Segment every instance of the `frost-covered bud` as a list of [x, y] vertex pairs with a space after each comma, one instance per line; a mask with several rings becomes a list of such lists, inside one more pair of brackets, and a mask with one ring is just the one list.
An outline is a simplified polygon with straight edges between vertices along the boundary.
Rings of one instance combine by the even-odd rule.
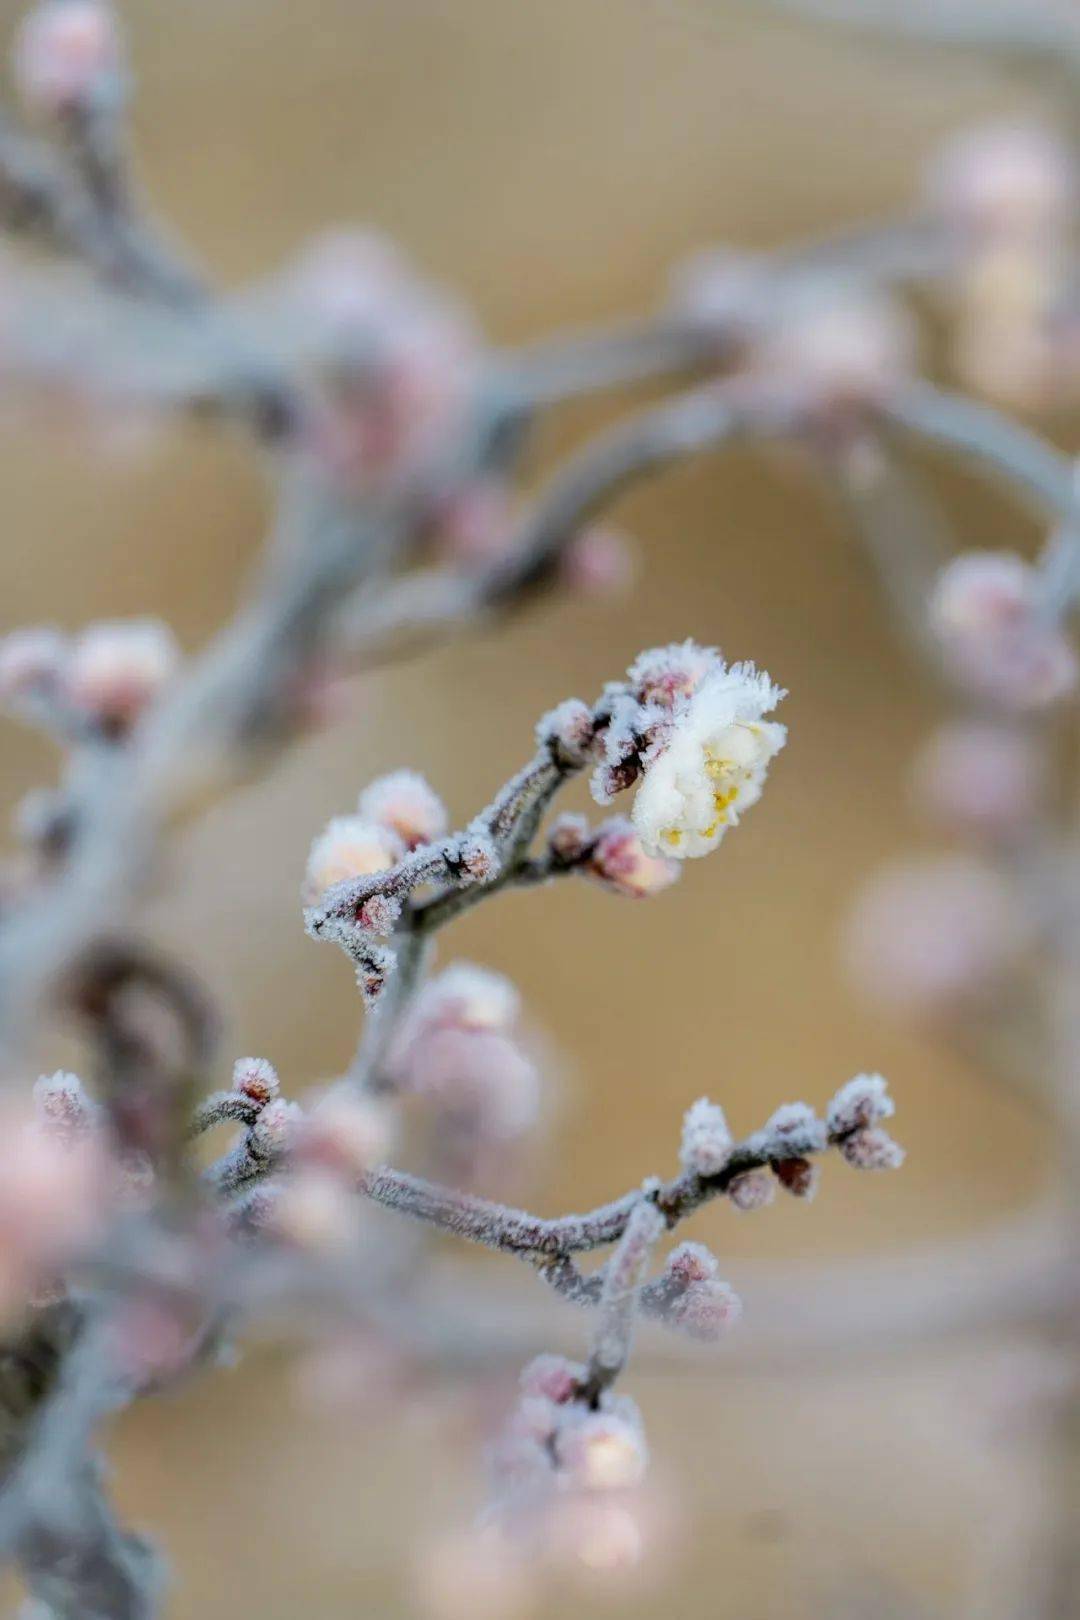
[[755, 1139], [755, 1143], [760, 1142], [762, 1152], [771, 1159], [797, 1158], [822, 1151], [827, 1144], [826, 1128], [809, 1105], [800, 1102], [781, 1106], [776, 1110]]
[[478, 1126], [486, 1137], [505, 1140], [520, 1136], [536, 1122], [540, 1098], [539, 1077], [535, 1066], [511, 1038], [495, 1030], [436, 1029], [421, 1039], [410, 1054], [409, 1073], [411, 1089], [456, 1114], [464, 1110], [475, 1115]]
[[309, 903], [315, 903], [330, 887], [345, 880], [373, 874], [390, 868], [404, 856], [405, 848], [396, 832], [361, 815], [334, 817], [313, 842], [308, 857], [303, 894]]
[[386, 1104], [373, 1097], [352, 1094], [339, 1085], [327, 1092], [305, 1116], [298, 1133], [298, 1153], [305, 1163], [318, 1163], [352, 1176], [360, 1175], [387, 1160], [395, 1135], [393, 1118]]
[[492, 881], [498, 874], [500, 867], [498, 852], [490, 837], [484, 832], [477, 829], [471, 829], [462, 837], [453, 857], [460, 866], [462, 881], [485, 883]]
[[859, 895], [844, 933], [843, 956], [855, 986], [869, 997], [904, 1013], [948, 1011], [996, 983], [1014, 965], [1028, 941], [1028, 926], [1011, 888], [994, 870], [973, 858], [957, 855], [901, 863], [877, 873]]
[[548, 849], [553, 858], [565, 864], [572, 864], [580, 858], [588, 847], [592, 836], [587, 817], [576, 813], [564, 813], [554, 819], [548, 833]]
[[511, 981], [502, 975], [469, 962], [461, 961], [453, 964], [427, 982], [418, 996], [415, 1012], [416, 1021], [421, 1025], [453, 1027], [469, 1030], [488, 1030], [506, 1033], [512, 1029], [520, 1013], [520, 996]]
[[292, 1145], [303, 1117], [298, 1105], [279, 1097], [268, 1102], [262, 1109], [247, 1135], [248, 1150], [252, 1158], [259, 1162], [276, 1160], [284, 1156]]
[[647, 1450], [640, 1426], [617, 1415], [603, 1411], [581, 1411], [575, 1408], [567, 1421], [557, 1429], [554, 1439], [554, 1452], [560, 1470], [573, 1488], [590, 1491], [626, 1490], [640, 1483], [647, 1468]]
[[66, 1141], [75, 1141], [91, 1132], [97, 1123], [97, 1111], [87, 1094], [80, 1079], [75, 1074], [65, 1071], [57, 1071], [51, 1075], [38, 1077], [33, 1089], [34, 1104], [43, 1129]]
[[347, 1251], [356, 1240], [359, 1223], [359, 1201], [337, 1174], [317, 1165], [296, 1170], [285, 1179], [270, 1212], [270, 1225], [279, 1238], [304, 1251], [332, 1256]]
[[387, 936], [391, 934], [401, 913], [401, 901], [398, 896], [387, 893], [377, 893], [370, 896], [362, 902], [356, 914], [356, 920], [359, 927], [375, 935]]
[[694, 1174], [707, 1177], [719, 1173], [729, 1161], [734, 1144], [723, 1109], [703, 1096], [695, 1102], [684, 1116], [680, 1152], [680, 1161], [685, 1169]]
[[[76, 1249], [94, 1242], [106, 1211], [110, 1169], [96, 1131], [69, 1130], [46, 1117], [42, 1122], [9, 1105], [0, 1117], [0, 1313], [23, 1303], [30, 1292], [45, 1284], [40, 1298], [61, 1296], [55, 1284], [56, 1271]], [[61, 1086], [54, 1095], [58, 1104], [65, 1090], [73, 1099], [73, 1092]]]
[[536, 741], [542, 746], [554, 748], [560, 757], [575, 765], [583, 764], [593, 745], [596, 729], [592, 709], [579, 699], [567, 699], [545, 714], [536, 725]]
[[984, 722], [960, 722], [938, 728], [922, 750], [914, 772], [917, 796], [939, 821], [960, 832], [994, 838], [1006, 837], [1031, 824], [1043, 801], [1046, 771], [1044, 757], [1035, 739], [1016, 728]]
[[830, 1136], [835, 1137], [878, 1123], [894, 1115], [895, 1105], [887, 1090], [887, 1081], [879, 1074], [859, 1074], [839, 1089], [829, 1104], [826, 1121]]
[[708, 676], [723, 671], [725, 667], [717, 649], [701, 646], [690, 638], [683, 642], [647, 649], [638, 656], [628, 670], [627, 679], [630, 690], [639, 704], [656, 706], [665, 710], [673, 710], [694, 694]]
[[771, 330], [757, 352], [757, 369], [805, 390], [815, 402], [827, 408], [872, 404], [896, 389], [911, 373], [914, 363], [914, 342], [911, 324], [897, 307], [882, 300], [867, 300], [789, 310]]
[[725, 1282], [715, 1277], [694, 1282], [673, 1300], [666, 1313], [671, 1324], [690, 1337], [705, 1343], [717, 1343], [741, 1320], [742, 1303], [737, 1293]]
[[719, 1264], [715, 1257], [705, 1245], [692, 1241], [684, 1241], [671, 1251], [667, 1259], [663, 1275], [684, 1288], [694, 1283], [712, 1280], [718, 1276]]
[[92, 109], [113, 104], [121, 93], [123, 80], [122, 54], [113, 7], [102, 0], [41, 0], [24, 19], [16, 37], [14, 56], [15, 81], [25, 102], [34, 110], [56, 115], [80, 108]]
[[572, 1362], [560, 1355], [545, 1353], [536, 1357], [523, 1368], [519, 1378], [519, 1383], [523, 1396], [543, 1397], [557, 1405], [563, 1405], [572, 1400], [585, 1377], [584, 1365]]
[[623, 818], [613, 818], [599, 828], [588, 862], [589, 872], [612, 889], [630, 898], [650, 898], [671, 886], [680, 876], [679, 863], [667, 857], [646, 853], [632, 824]]
[[396, 959], [393, 953], [369, 943], [356, 954], [356, 981], [366, 1006], [371, 1008], [382, 994], [396, 967]]
[[1047, 239], [1067, 228], [1076, 205], [1076, 173], [1069, 147], [1055, 132], [1041, 125], [1010, 122], [967, 130], [943, 150], [929, 176], [930, 201], [946, 221], [975, 239]]
[[278, 1073], [269, 1061], [260, 1057], [244, 1057], [236, 1061], [233, 1068], [232, 1083], [233, 1090], [247, 1098], [260, 1109], [279, 1095], [280, 1086]]
[[126, 731], [163, 690], [174, 674], [179, 662], [179, 649], [170, 629], [157, 619], [105, 621], [88, 627], [72, 644], [66, 675], [66, 694], [73, 707], [93, 722], [110, 731]]
[[69, 647], [67, 639], [57, 630], [43, 626], [17, 629], [0, 640], [0, 703], [17, 706], [33, 700], [54, 700], [61, 687], [66, 670]]
[[610, 596], [625, 591], [632, 581], [634, 573], [634, 555], [631, 545], [622, 534], [606, 525], [591, 525], [574, 538], [564, 550], [560, 559], [560, 576], [567, 589], [576, 594], [591, 596]]
[[744, 1172], [733, 1179], [727, 1190], [727, 1195], [734, 1207], [741, 1212], [751, 1212], [769, 1206], [775, 1199], [775, 1183], [773, 1177], [764, 1170]]
[[844, 1158], [853, 1168], [871, 1170], [888, 1170], [898, 1168], [903, 1162], [905, 1156], [904, 1151], [885, 1131], [877, 1127], [865, 1127], [840, 1140], [839, 1148]]
[[360, 794], [357, 811], [362, 819], [390, 829], [408, 850], [440, 838], [447, 830], [447, 812], [442, 802], [422, 776], [412, 770], [402, 769], [379, 778]]
[[1076, 687], [1080, 671], [1074, 650], [1059, 625], [1043, 622], [1037, 614], [1037, 573], [1025, 560], [1010, 552], [971, 551], [955, 557], [940, 573], [929, 603], [930, 620], [956, 677], [978, 694], [1011, 709], [1038, 709], [1058, 700]]
[[806, 1158], [794, 1157], [775, 1161], [772, 1167], [780, 1186], [793, 1197], [809, 1201], [815, 1195], [819, 1180], [819, 1167]]
[[689, 697], [674, 696], [670, 724], [643, 757], [644, 773], [633, 804], [632, 819], [646, 852], [684, 858], [705, 855], [718, 845], [727, 829], [760, 797], [769, 764], [786, 739], [786, 728], [763, 718], [785, 694], [748, 663], [728, 667], [717, 660]]

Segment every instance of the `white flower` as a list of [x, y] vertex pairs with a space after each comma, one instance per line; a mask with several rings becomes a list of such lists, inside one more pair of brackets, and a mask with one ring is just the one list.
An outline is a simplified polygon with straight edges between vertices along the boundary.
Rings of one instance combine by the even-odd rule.
[[670, 724], [664, 727], [645, 759], [644, 776], [633, 806], [632, 819], [646, 851], [682, 858], [702, 856], [716, 847], [727, 829], [759, 798], [769, 763], [787, 738], [785, 726], [762, 719], [786, 694], [750, 664], [737, 664], [728, 668], [719, 662], [690, 695], [675, 705]]

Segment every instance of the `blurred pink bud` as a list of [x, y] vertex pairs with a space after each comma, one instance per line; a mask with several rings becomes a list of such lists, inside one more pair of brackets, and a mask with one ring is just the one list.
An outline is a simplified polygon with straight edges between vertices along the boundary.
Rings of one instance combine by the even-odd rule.
[[764, 1170], [746, 1172], [735, 1177], [727, 1190], [727, 1195], [735, 1208], [741, 1212], [752, 1212], [767, 1206], [772, 1203], [775, 1197], [775, 1183], [773, 1177]]
[[299, 1129], [299, 1151], [305, 1162], [316, 1162], [342, 1171], [350, 1176], [359, 1176], [387, 1159], [395, 1136], [393, 1116], [385, 1103], [373, 1097], [350, 1093], [340, 1084], [329, 1091], [307, 1112]]
[[361, 793], [358, 802], [358, 813], [362, 819], [390, 829], [408, 850], [442, 837], [447, 829], [447, 813], [442, 801], [422, 776], [412, 770], [402, 769], [377, 779]]
[[118, 1310], [111, 1323], [112, 1356], [117, 1369], [139, 1386], [174, 1378], [187, 1367], [199, 1339], [175, 1303], [148, 1295], [128, 1299]]
[[984, 722], [960, 722], [939, 727], [922, 748], [913, 771], [918, 799], [943, 824], [962, 833], [1001, 839], [1030, 825], [1043, 803], [1046, 773], [1044, 756], [1035, 738], [1015, 728]]
[[0, 703], [18, 702], [30, 698], [54, 698], [60, 687], [68, 656], [68, 641], [61, 633], [49, 627], [28, 627], [13, 631], [0, 641]]
[[697, 1100], [686, 1113], [683, 1121], [680, 1157], [683, 1167], [694, 1174], [707, 1177], [719, 1173], [729, 1161], [733, 1147], [733, 1140], [722, 1108], [703, 1097]]
[[122, 61], [119, 37], [112, 7], [101, 0], [41, 0], [25, 17], [15, 38], [14, 73], [21, 96], [31, 108], [54, 115], [79, 107], [94, 108], [115, 100], [122, 87]]
[[539, 1106], [539, 1080], [536, 1069], [511, 1038], [495, 1030], [437, 1029], [419, 1043], [409, 1062], [412, 1089], [444, 1109], [474, 1111], [484, 1134], [501, 1140], [520, 1136], [535, 1123]]
[[858, 1130], [841, 1141], [840, 1150], [846, 1161], [855, 1168], [871, 1170], [888, 1170], [898, 1168], [903, 1162], [905, 1156], [904, 1151], [885, 1131], [877, 1127], [866, 1127]]
[[570, 1494], [552, 1501], [548, 1509], [544, 1549], [549, 1560], [565, 1573], [579, 1577], [602, 1577], [606, 1582], [613, 1576], [637, 1570], [646, 1551], [646, 1538], [640, 1516], [641, 1506], [636, 1495]]
[[545, 1353], [536, 1357], [524, 1367], [520, 1375], [519, 1383], [523, 1395], [542, 1396], [556, 1404], [563, 1404], [573, 1399], [585, 1375], [584, 1367], [559, 1355]]
[[867, 300], [789, 309], [770, 330], [758, 349], [755, 369], [766, 376], [775, 376], [782, 385], [797, 387], [826, 409], [871, 404], [892, 392], [910, 376], [915, 362], [915, 340], [911, 323], [900, 309], [888, 302]]
[[947, 223], [975, 237], [1036, 238], [1051, 236], [1067, 228], [1075, 205], [1076, 175], [1070, 149], [1057, 133], [1041, 125], [1010, 122], [965, 130], [942, 151], [929, 176], [930, 200]]
[[943, 568], [936, 581], [929, 605], [931, 624], [942, 639], [962, 635], [991, 633], [1023, 623], [1031, 614], [1034, 595], [1035, 571], [1017, 554], [1005, 551], [973, 551], [961, 552]]
[[304, 1251], [330, 1256], [346, 1252], [355, 1242], [359, 1229], [360, 1208], [358, 1198], [344, 1183], [340, 1175], [319, 1165], [295, 1169], [283, 1181], [270, 1213], [271, 1228], [280, 1239]]
[[324, 830], [314, 841], [309, 852], [304, 883], [304, 899], [313, 904], [334, 884], [348, 879], [374, 874], [395, 865], [406, 851], [396, 832], [361, 815], [333, 817]]
[[179, 650], [170, 629], [158, 619], [105, 621], [88, 627], [73, 643], [67, 670], [67, 694], [72, 705], [91, 720], [112, 731], [126, 731], [167, 685], [179, 665]]
[[260, 1057], [247, 1057], [236, 1060], [232, 1077], [233, 1090], [242, 1094], [260, 1108], [279, 1095], [280, 1085], [277, 1072], [269, 1061]]
[[42, 1272], [47, 1275], [59, 1267], [72, 1252], [92, 1241], [104, 1216], [108, 1184], [108, 1165], [95, 1133], [71, 1135], [40, 1126], [25, 1113], [8, 1106], [0, 1125], [0, 1309], [7, 1310], [20, 1301]]
[[508, 553], [514, 538], [515, 527], [514, 508], [510, 490], [504, 479], [488, 476], [474, 479], [456, 490], [442, 503], [437, 520], [437, 545], [439, 553], [448, 561], [469, 570], [487, 567]]
[[713, 1277], [694, 1282], [672, 1301], [667, 1314], [672, 1324], [690, 1337], [705, 1343], [717, 1343], [741, 1320], [742, 1302], [730, 1285], [718, 1278]]
[[634, 571], [634, 553], [629, 541], [618, 531], [607, 525], [591, 525], [579, 533], [565, 549], [560, 560], [561, 579], [570, 592], [590, 596], [610, 596], [624, 592], [632, 582]]
[[326, 349], [352, 346], [358, 339], [372, 341], [387, 308], [409, 282], [411, 272], [394, 242], [376, 231], [346, 226], [329, 229], [313, 240], [296, 263], [290, 277], [289, 296], [301, 316], [309, 319]]
[[633, 899], [648, 898], [660, 893], [677, 881], [681, 872], [681, 864], [669, 858], [646, 853], [632, 824], [624, 818], [614, 818], [600, 827], [588, 864], [589, 871], [613, 890]]
[[637, 1426], [605, 1411], [584, 1412], [578, 1417], [576, 1407], [568, 1420], [556, 1432], [554, 1446], [558, 1466], [573, 1488], [589, 1491], [625, 1490], [640, 1483], [646, 1471], [647, 1452], [643, 1435]]
[[998, 874], [973, 858], [953, 855], [900, 864], [881, 871], [863, 888], [846, 927], [843, 952], [853, 982], [865, 995], [906, 1013], [946, 1011], [997, 982], [1014, 963], [1027, 942], [1027, 922], [1019, 915], [1015, 896]]
[[302, 1110], [294, 1103], [277, 1096], [267, 1103], [250, 1129], [248, 1139], [251, 1151], [259, 1158], [274, 1159], [281, 1157], [292, 1146], [303, 1120]]
[[587, 757], [596, 735], [596, 726], [591, 709], [580, 699], [566, 699], [540, 718], [536, 727], [536, 739], [542, 745], [555, 745], [571, 763], [580, 764]]
[[520, 1620], [532, 1610], [533, 1589], [529, 1571], [511, 1543], [492, 1525], [447, 1535], [432, 1542], [418, 1554], [414, 1580], [419, 1611], [428, 1620]]
[[416, 1022], [429, 1027], [454, 1027], [471, 1030], [492, 1030], [505, 1033], [512, 1029], [520, 1013], [520, 996], [511, 981], [502, 975], [462, 960], [455, 963], [428, 981], [419, 994], [416, 1007]]

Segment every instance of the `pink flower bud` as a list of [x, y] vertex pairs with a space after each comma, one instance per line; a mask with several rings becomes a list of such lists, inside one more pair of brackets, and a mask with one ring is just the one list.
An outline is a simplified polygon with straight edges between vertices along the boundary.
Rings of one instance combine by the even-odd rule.
[[722, 1108], [703, 1097], [693, 1104], [684, 1117], [680, 1154], [680, 1160], [684, 1168], [694, 1174], [707, 1177], [719, 1173], [727, 1164], [733, 1148], [733, 1140]]
[[592, 525], [575, 537], [565, 549], [560, 560], [560, 571], [563, 583], [569, 591], [588, 596], [610, 596], [624, 592], [632, 582], [634, 571], [634, 554], [629, 542], [621, 533], [605, 525]]
[[296, 1104], [279, 1097], [268, 1102], [263, 1108], [248, 1134], [250, 1152], [258, 1159], [277, 1159], [286, 1153], [292, 1144], [303, 1117], [300, 1109]]
[[905, 1156], [904, 1151], [885, 1131], [877, 1127], [866, 1127], [858, 1130], [841, 1141], [840, 1150], [846, 1161], [855, 1168], [871, 1170], [889, 1170], [897, 1168], [902, 1164]]
[[854, 907], [845, 932], [843, 955], [854, 984], [867, 996], [906, 1014], [947, 1012], [997, 983], [1014, 964], [1027, 943], [1028, 929], [1012, 891], [996, 872], [971, 857], [949, 856], [902, 863], [880, 872], [865, 886]]
[[800, 1157], [822, 1151], [826, 1145], [827, 1138], [824, 1124], [818, 1120], [812, 1108], [804, 1103], [785, 1104], [775, 1111], [754, 1141], [760, 1141], [761, 1151], [771, 1159], [778, 1159]]
[[447, 831], [447, 814], [444, 805], [421, 775], [411, 770], [403, 769], [379, 778], [361, 793], [358, 803], [360, 819], [391, 829], [405, 848], [410, 850], [440, 838]]
[[672, 1324], [690, 1337], [705, 1343], [717, 1343], [738, 1323], [742, 1313], [742, 1304], [739, 1297], [727, 1283], [713, 1277], [694, 1282], [672, 1302], [668, 1310], [668, 1317]]
[[632, 823], [622, 818], [614, 818], [600, 827], [588, 865], [591, 873], [613, 890], [633, 899], [650, 898], [671, 886], [680, 876], [681, 868], [679, 863], [666, 857], [646, 854]]
[[930, 618], [935, 629], [944, 639], [960, 634], [992, 632], [1024, 622], [1032, 611], [1035, 571], [1016, 553], [1001, 551], [967, 551], [957, 555], [939, 574], [930, 602]]
[[352, 878], [370, 875], [390, 868], [404, 856], [405, 848], [396, 832], [361, 815], [334, 817], [313, 843], [308, 858], [304, 887], [305, 899], [313, 904], [334, 884]]
[[977, 722], [965, 722], [939, 727], [922, 750], [914, 770], [918, 799], [944, 824], [962, 833], [998, 838], [1010, 835], [1030, 824], [1039, 811], [1045, 787], [1044, 758], [1034, 739], [1016, 728]]
[[462, 961], [453, 964], [426, 984], [418, 996], [416, 1018], [420, 1024], [430, 1027], [454, 1027], [470, 1030], [490, 1030], [506, 1033], [512, 1029], [520, 1013], [520, 997], [510, 980], [490, 970]]
[[727, 1195], [735, 1208], [741, 1212], [755, 1211], [771, 1204], [775, 1197], [775, 1183], [773, 1178], [767, 1171], [760, 1170], [746, 1172], [735, 1177], [727, 1190]]
[[29, 107], [55, 116], [80, 106], [92, 108], [116, 99], [122, 84], [121, 49], [112, 7], [99, 0], [43, 0], [25, 16], [15, 42], [14, 69], [19, 90]]
[[640, 704], [655, 705], [664, 710], [673, 708], [677, 700], [691, 695], [709, 673], [721, 667], [717, 650], [699, 645], [692, 640], [644, 650], [635, 660], [628, 671], [628, 682], [635, 699]]
[[485, 1136], [505, 1140], [520, 1136], [535, 1123], [539, 1106], [539, 1078], [535, 1067], [510, 1038], [494, 1030], [470, 1030], [443, 1028], [425, 1037], [410, 1055], [409, 1071], [412, 1089], [443, 1108], [456, 1112], [465, 1110], [475, 1115], [475, 1123]]
[[234, 1066], [232, 1080], [233, 1090], [242, 1094], [260, 1108], [277, 1097], [280, 1090], [279, 1078], [275, 1069], [266, 1059], [258, 1057], [247, 1057], [237, 1060]]
[[74, 708], [109, 731], [126, 731], [163, 690], [173, 676], [179, 662], [179, 651], [171, 630], [157, 619], [102, 622], [88, 627], [73, 643], [67, 670], [66, 693]]
[[462, 838], [458, 853], [464, 876], [471, 882], [484, 883], [492, 881], [499, 873], [499, 858], [495, 846], [486, 834], [478, 831], [471, 831]]
[[401, 901], [397, 896], [386, 893], [375, 893], [362, 902], [356, 914], [356, 921], [361, 928], [377, 935], [387, 936], [391, 934], [401, 914]]
[[331, 1256], [346, 1252], [356, 1241], [359, 1225], [359, 1201], [337, 1174], [317, 1165], [293, 1171], [282, 1184], [271, 1211], [271, 1228], [283, 1240], [304, 1251]]

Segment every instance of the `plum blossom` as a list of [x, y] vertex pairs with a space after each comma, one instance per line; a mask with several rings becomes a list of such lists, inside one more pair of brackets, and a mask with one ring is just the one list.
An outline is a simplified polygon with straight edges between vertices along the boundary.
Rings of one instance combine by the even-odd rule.
[[644, 773], [633, 804], [632, 819], [646, 851], [682, 859], [703, 856], [717, 847], [725, 833], [760, 797], [769, 764], [786, 740], [786, 727], [764, 719], [785, 694], [751, 664], [726, 665], [713, 653], [708, 668], [689, 694], [677, 688], [672, 694], [670, 718], [656, 728], [655, 739], [643, 757]]
[[26, 103], [33, 109], [55, 115], [81, 105], [92, 106], [115, 97], [122, 83], [122, 54], [113, 8], [102, 0], [43, 0], [25, 16], [15, 41], [14, 66], [16, 81]]

